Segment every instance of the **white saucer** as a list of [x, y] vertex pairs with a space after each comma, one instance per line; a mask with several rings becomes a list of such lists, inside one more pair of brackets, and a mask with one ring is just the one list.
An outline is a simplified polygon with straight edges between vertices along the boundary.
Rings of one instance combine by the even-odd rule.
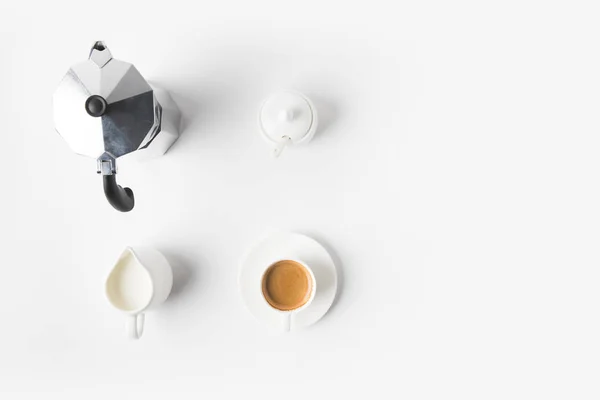
[[323, 317], [332, 305], [337, 291], [337, 272], [332, 258], [325, 248], [313, 239], [304, 235], [288, 232], [279, 232], [271, 235], [261, 241], [250, 249], [243, 258], [239, 273], [238, 282], [242, 300], [253, 315], [270, 329], [283, 332], [285, 315], [274, 310], [267, 304], [262, 295], [260, 284], [263, 273], [272, 262], [282, 259], [295, 259], [303, 261], [313, 270], [317, 284], [317, 290], [313, 301], [307, 308], [296, 313], [292, 314], [290, 327], [292, 331], [307, 327], [315, 323]]

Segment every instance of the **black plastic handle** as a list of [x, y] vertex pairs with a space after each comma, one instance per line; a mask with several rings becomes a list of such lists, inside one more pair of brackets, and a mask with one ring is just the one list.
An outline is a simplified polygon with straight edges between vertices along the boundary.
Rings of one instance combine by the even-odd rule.
[[124, 188], [116, 183], [116, 175], [103, 175], [104, 190], [107, 200], [116, 210], [123, 212], [128, 212], [133, 209], [135, 201], [133, 192], [129, 187]]

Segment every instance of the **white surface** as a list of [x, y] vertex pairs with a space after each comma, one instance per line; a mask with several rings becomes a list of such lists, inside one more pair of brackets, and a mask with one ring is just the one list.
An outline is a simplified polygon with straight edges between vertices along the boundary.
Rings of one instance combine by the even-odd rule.
[[241, 261], [238, 282], [243, 303], [256, 318], [261, 325], [275, 333], [282, 333], [285, 319], [290, 317], [286, 314], [274, 309], [265, 301], [261, 289], [262, 279], [266, 270], [277, 261], [288, 259], [299, 261], [309, 267], [316, 281], [316, 291], [312, 303], [298, 311], [294, 311], [289, 326], [292, 331], [305, 328], [319, 321], [327, 312], [335, 300], [338, 279], [335, 263], [325, 248], [313, 239], [302, 234], [283, 232], [277, 232], [260, 240], [248, 249]]
[[[78, 1], [0, 2], [0, 108], [2, 127], [3, 194], [0, 198], [2, 273], [0, 281], [0, 391], [5, 399], [94, 399], [142, 397], [146, 399], [263, 398], [283, 389], [288, 399], [319, 398], [485, 399], [542, 398], [597, 399], [600, 350], [600, 228], [600, 133], [600, 28], [597, 1], [411, 2], [349, 2], [308, 0], [294, 8], [282, 1], [163, 2], [107, 0], [92, 9]], [[184, 132], [165, 157], [142, 164], [121, 162], [119, 183], [133, 187], [138, 205], [127, 215], [115, 212], [104, 199], [94, 160], [75, 156], [52, 128], [51, 95], [70, 64], [87, 58], [90, 45], [104, 39], [114, 56], [134, 63], [143, 75], [169, 89], [184, 114]], [[313, 327], [291, 335], [267, 336], [244, 308], [237, 293], [237, 265], [243, 251], [271, 228], [305, 232], [327, 246], [343, 273], [340, 296], [326, 317]], [[102, 295], [104, 278], [125, 244], [148, 244], [162, 250], [175, 269], [173, 296], [148, 321], [144, 339], [132, 344], [121, 335], [122, 316], [112, 310]], [[256, 107], [270, 92], [290, 86], [311, 97], [319, 111], [320, 128], [312, 143], [275, 160], [265, 156], [265, 144], [256, 131]]]

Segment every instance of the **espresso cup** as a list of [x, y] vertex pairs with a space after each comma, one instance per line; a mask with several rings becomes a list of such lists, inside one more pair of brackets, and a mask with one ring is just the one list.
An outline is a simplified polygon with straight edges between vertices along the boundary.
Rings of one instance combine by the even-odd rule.
[[307, 264], [299, 260], [285, 259], [281, 259], [270, 264], [262, 275], [260, 284], [262, 296], [268, 306], [283, 316], [283, 331], [290, 331], [291, 325], [292, 315], [306, 309], [312, 302], [315, 296], [317, 283], [312, 270]]
[[132, 339], [140, 339], [144, 329], [145, 312], [155, 308], [166, 300], [171, 291], [173, 282], [173, 275], [171, 267], [165, 257], [159, 252], [151, 248], [142, 247], [136, 248], [127, 247], [123, 252], [107, 278], [105, 288], [107, 298], [113, 307], [125, 313], [127, 317], [126, 330], [128, 337]]

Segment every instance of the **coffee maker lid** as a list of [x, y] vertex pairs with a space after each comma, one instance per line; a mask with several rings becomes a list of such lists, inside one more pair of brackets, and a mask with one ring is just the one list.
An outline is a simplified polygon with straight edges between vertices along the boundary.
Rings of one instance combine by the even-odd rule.
[[156, 101], [151, 87], [133, 65], [113, 58], [109, 50], [103, 42], [99, 41], [93, 45], [87, 61], [72, 66], [63, 79], [54, 94], [54, 115], [56, 129], [75, 152], [87, 156], [97, 158], [107, 153], [116, 158], [146, 146], [151, 142], [160, 130], [160, 118], [162, 110]]

